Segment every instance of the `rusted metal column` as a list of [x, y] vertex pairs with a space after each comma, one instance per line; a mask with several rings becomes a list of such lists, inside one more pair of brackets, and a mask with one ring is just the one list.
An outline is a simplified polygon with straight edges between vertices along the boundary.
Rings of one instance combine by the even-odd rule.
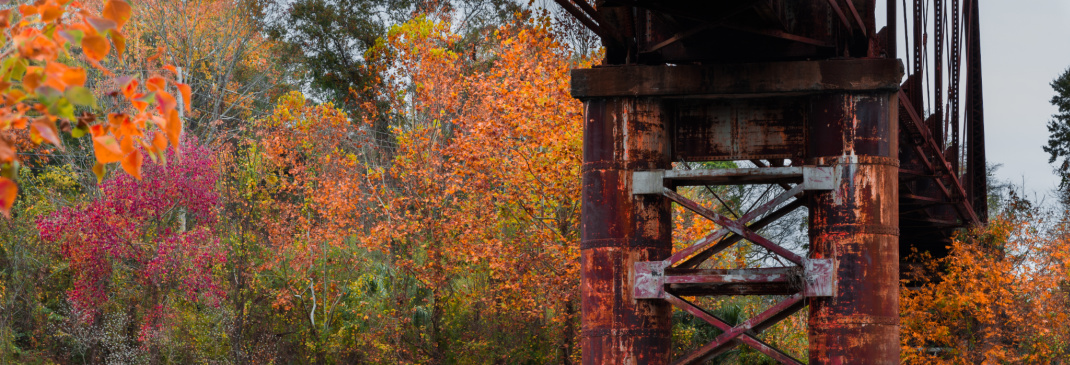
[[813, 194], [810, 203], [810, 233], [812, 258], [834, 258], [837, 280], [835, 293], [831, 298], [811, 298], [809, 320], [809, 364], [899, 364], [898, 290], [899, 286], [898, 205], [897, 153], [898, 149], [897, 100], [892, 92], [835, 94], [818, 97], [812, 105], [813, 111], [807, 155], [812, 164], [839, 166], [840, 178], [835, 191]]
[[584, 364], [665, 364], [669, 363], [671, 306], [662, 300], [636, 300], [632, 294], [634, 262], [666, 259], [671, 253], [670, 201], [659, 195], [632, 195], [631, 183], [632, 171], [670, 168], [668, 137], [659, 102], [646, 98], [622, 97], [586, 100], [585, 107], [581, 256], [582, 356]]

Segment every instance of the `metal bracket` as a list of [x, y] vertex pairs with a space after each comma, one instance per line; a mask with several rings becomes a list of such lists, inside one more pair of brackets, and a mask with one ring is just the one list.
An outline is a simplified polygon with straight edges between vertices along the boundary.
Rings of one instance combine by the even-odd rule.
[[667, 183], [673, 186], [712, 185], [727, 185], [745, 183], [801, 183], [804, 189], [808, 191], [824, 191], [833, 190], [840, 184], [841, 166], [802, 166], [800, 167], [782, 167], [723, 169], [693, 170], [684, 171], [664, 170], [632, 171], [632, 193], [637, 195], [648, 194], [661, 194]]
[[834, 296], [836, 291], [836, 285], [835, 264], [832, 259], [808, 259], [804, 261], [804, 281], [803, 294], [807, 297], [825, 297]]
[[804, 190], [811, 191], [824, 191], [833, 190], [840, 184], [841, 166], [803, 166], [803, 182]]
[[634, 279], [633, 294], [636, 299], [656, 299], [661, 298], [663, 290], [664, 280], [664, 270], [668, 263], [664, 261], [643, 261], [634, 263]]
[[652, 170], [650, 171], [634, 171], [632, 174], [632, 193], [636, 195], [645, 194], [661, 194], [664, 187], [664, 178], [665, 172], [662, 170]]

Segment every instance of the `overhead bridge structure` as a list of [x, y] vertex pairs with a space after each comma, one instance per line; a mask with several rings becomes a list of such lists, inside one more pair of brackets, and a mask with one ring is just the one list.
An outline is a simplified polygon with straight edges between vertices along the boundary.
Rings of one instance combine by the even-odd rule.
[[[987, 207], [978, 0], [596, 0], [554, 0], [603, 40], [605, 58], [601, 65], [572, 72], [572, 95], [584, 102], [583, 208], [581, 250], [582, 346], [584, 364], [699, 364], [738, 345], [751, 347], [784, 364], [802, 363], [761, 338], [762, 331], [800, 310], [808, 312], [809, 364], [891, 364], [899, 362], [899, 291], [902, 274], [917, 267], [904, 254], [915, 250], [942, 257], [953, 230], [985, 223]], [[770, 184], [779, 194], [743, 215], [730, 218], [677, 192], [680, 186]], [[676, 307], [724, 331], [715, 340], [680, 358], [670, 358], [671, 313]], [[780, 300], [743, 323], [731, 324], [711, 314], [696, 298], [727, 295], [769, 295]], [[762, 228], [800, 209], [808, 212], [809, 252], [790, 249], [762, 235]], [[709, 260], [741, 240], [777, 255], [783, 267], [712, 267]], [[720, 229], [695, 242], [673, 245], [670, 204], [678, 204], [717, 224]], [[674, 162], [745, 161], [752, 168], [680, 170]], [[878, 6], [884, 16], [877, 30]]]

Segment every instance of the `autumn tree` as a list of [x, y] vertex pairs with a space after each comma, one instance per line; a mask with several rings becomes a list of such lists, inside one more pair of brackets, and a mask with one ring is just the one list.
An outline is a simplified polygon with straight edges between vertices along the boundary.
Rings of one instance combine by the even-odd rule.
[[[69, 320], [72, 326], [95, 326], [111, 314], [119, 314], [138, 329], [134, 338], [123, 338], [116, 341], [133, 341], [155, 352], [172, 345], [166, 342], [181, 336], [182, 327], [174, 326], [172, 320], [184, 303], [205, 303], [216, 306], [222, 294], [220, 285], [213, 272], [225, 259], [214, 235], [218, 198], [213, 189], [217, 178], [208, 151], [189, 140], [181, 150], [166, 153], [170, 164], [148, 164], [140, 181], [129, 175], [119, 175], [102, 183], [100, 197], [85, 204], [60, 209], [40, 219], [38, 226], [42, 241], [54, 246], [69, 264], [72, 286], [66, 294], [72, 307]], [[91, 343], [88, 351], [92, 352], [105, 344]]]
[[1070, 274], [1070, 235], [1065, 222], [1048, 220], [1046, 211], [1022, 199], [1012, 197], [1005, 210], [986, 225], [962, 233], [952, 241], [950, 256], [938, 259], [922, 256], [930, 266], [928, 272], [940, 272], [939, 278], [912, 278], [922, 284], [901, 290], [902, 359], [906, 363], [927, 364], [1006, 363], [1046, 364], [1059, 362], [1070, 356]]
[[271, 13], [278, 12], [277, 5], [269, 1], [247, 0], [199, 0], [193, 1], [152, 0], [139, 3], [130, 25], [130, 52], [126, 58], [126, 70], [134, 74], [152, 75], [170, 65], [180, 72], [182, 81], [190, 86], [192, 95], [183, 113], [188, 119], [189, 131], [209, 144], [218, 138], [233, 138], [237, 136], [236, 129], [246, 120], [260, 115], [271, 108], [273, 101], [289, 88], [289, 80], [293, 78], [285, 60], [279, 53], [284, 51], [280, 42], [265, 32]]
[[[394, 264], [407, 269], [430, 291], [429, 360], [433, 361], [492, 362], [529, 357], [533, 346], [555, 345], [555, 355], [544, 353], [543, 361], [569, 362], [578, 352], [574, 345], [578, 305], [574, 301], [578, 253], [580, 124], [579, 103], [568, 95], [568, 70], [577, 66], [544, 23], [522, 21], [487, 34], [493, 45], [473, 56], [461, 47], [463, 36], [452, 32], [449, 21], [420, 18], [391, 30], [383, 43], [374, 50], [380, 59], [390, 60], [383, 80], [390, 87], [382, 93], [392, 105], [394, 132], [398, 139], [395, 158], [369, 181], [381, 209], [360, 240], [368, 247], [390, 252], [398, 259]], [[488, 343], [504, 351], [498, 357], [460, 349], [470, 348], [489, 334], [472, 328], [508, 322], [505, 332], [492, 332], [491, 338], [515, 339], [507, 343]], [[550, 335], [545, 344], [522, 340], [525, 334]], [[457, 312], [457, 304], [474, 302], [474, 307]]]

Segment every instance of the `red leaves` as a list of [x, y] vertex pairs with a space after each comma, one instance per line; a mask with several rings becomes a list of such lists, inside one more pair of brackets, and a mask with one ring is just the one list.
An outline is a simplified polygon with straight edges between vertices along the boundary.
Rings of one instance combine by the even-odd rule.
[[[116, 298], [124, 293], [140, 297], [147, 292], [162, 293], [194, 302], [222, 295], [212, 271], [225, 261], [213, 228], [217, 225], [215, 213], [219, 203], [219, 197], [214, 190], [218, 177], [207, 149], [194, 145], [185, 145], [182, 152], [188, 156], [179, 163], [169, 165], [147, 164], [142, 168], [142, 182], [125, 175], [118, 175], [100, 184], [101, 197], [80, 205], [57, 211], [38, 221], [38, 229], [43, 241], [55, 245], [67, 262], [73, 288], [67, 295], [76, 312], [92, 315], [113, 300], [123, 300], [123, 305], [140, 305], [143, 301]], [[175, 215], [180, 211], [185, 212], [189, 226], [183, 232]], [[117, 276], [126, 278], [124, 282], [112, 282]], [[102, 170], [104, 166], [98, 164], [93, 170]]]

